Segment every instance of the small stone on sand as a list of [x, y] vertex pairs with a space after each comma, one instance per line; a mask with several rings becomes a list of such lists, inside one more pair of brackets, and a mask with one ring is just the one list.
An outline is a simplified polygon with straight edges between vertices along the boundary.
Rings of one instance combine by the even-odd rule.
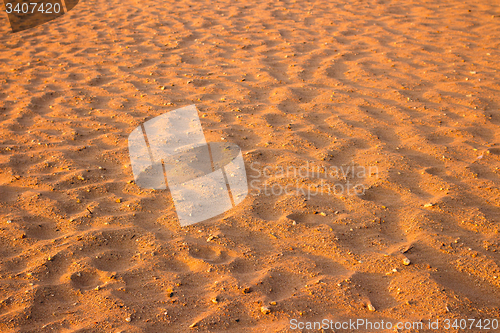
[[269, 314], [271, 311], [268, 307], [264, 306], [262, 306], [261, 309], [260, 309], [263, 314]]

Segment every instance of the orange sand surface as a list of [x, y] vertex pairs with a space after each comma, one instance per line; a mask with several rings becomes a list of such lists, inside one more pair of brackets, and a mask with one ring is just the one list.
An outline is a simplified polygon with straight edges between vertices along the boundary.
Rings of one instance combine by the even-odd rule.
[[[291, 332], [290, 320], [306, 321], [364, 319], [396, 322], [475, 318], [500, 320], [500, 50], [500, 6], [495, 0], [467, 1], [380, 0], [240, 1], [84, 0], [61, 18], [19, 33], [11, 33], [4, 10], [0, 14], [0, 332]], [[127, 136], [144, 121], [174, 109], [196, 103], [207, 141], [235, 143], [241, 147], [249, 179], [266, 169], [242, 204], [215, 219], [180, 228], [169, 190], [144, 190], [135, 184], [128, 155]], [[318, 177], [298, 177], [273, 171], [301, 167], [322, 168], [357, 166], [371, 171], [327, 179], [331, 183], [354, 182], [363, 186], [363, 193], [329, 193]], [[264, 187], [284, 188], [287, 184], [302, 190], [271, 194], [258, 190]], [[419, 332], [444, 332], [425, 328]]]

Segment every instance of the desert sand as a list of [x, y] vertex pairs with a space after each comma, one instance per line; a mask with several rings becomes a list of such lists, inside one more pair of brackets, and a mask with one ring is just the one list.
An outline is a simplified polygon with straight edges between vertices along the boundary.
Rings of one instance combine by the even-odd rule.
[[[500, 8], [494, 0], [474, 1], [373, 0], [247, 1], [104, 1], [84, 0], [62, 17], [29, 30], [12, 34], [3, 7], [0, 19], [0, 332], [293, 332], [290, 322], [354, 319], [421, 322], [463, 319], [500, 320], [500, 52]], [[146, 120], [192, 103], [197, 106], [207, 141], [236, 143], [242, 151], [249, 180], [255, 180], [246, 199], [240, 205], [209, 221], [180, 227], [169, 191], [141, 189], [134, 181], [127, 143], [129, 133]], [[301, 177], [277, 171], [304, 168], [361, 168], [370, 172], [328, 177], [329, 184], [353, 182], [363, 187], [360, 193], [331, 193], [316, 175]], [[300, 190], [265, 194], [262, 188], [283, 188], [289, 185]], [[404, 329], [399, 332], [459, 332], [458, 330]], [[349, 327], [335, 332], [358, 332]], [[495, 332], [495, 328], [468, 331]]]

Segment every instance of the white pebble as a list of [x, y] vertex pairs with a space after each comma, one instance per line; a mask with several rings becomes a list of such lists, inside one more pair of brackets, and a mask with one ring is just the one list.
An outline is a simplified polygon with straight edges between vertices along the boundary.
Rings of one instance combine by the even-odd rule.
[[269, 314], [271, 311], [268, 307], [264, 306], [262, 306], [261, 309], [260, 309], [263, 314]]

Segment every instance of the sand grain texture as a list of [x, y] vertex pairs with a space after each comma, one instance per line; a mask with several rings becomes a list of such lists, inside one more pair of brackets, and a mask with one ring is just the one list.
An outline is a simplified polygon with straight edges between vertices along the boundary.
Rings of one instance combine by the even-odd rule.
[[[304, 320], [364, 318], [397, 321], [454, 318], [500, 318], [500, 188], [500, 65], [500, 8], [495, 1], [328, 1], [103, 1], [82, 0], [75, 8], [57, 20], [12, 35], [4, 11], [0, 17], [0, 332], [288, 332], [290, 318]], [[127, 135], [144, 121], [168, 111], [194, 103], [198, 106], [207, 141], [236, 143], [242, 148], [249, 176], [266, 167], [298, 167], [306, 165], [370, 167], [377, 172], [356, 176], [355, 181], [366, 187], [365, 195], [325, 193], [323, 184], [314, 177], [299, 179], [274, 173], [260, 184], [318, 189], [318, 195], [252, 193], [238, 207], [213, 220], [181, 229], [168, 191], [143, 190], [134, 184], [127, 147]]]

